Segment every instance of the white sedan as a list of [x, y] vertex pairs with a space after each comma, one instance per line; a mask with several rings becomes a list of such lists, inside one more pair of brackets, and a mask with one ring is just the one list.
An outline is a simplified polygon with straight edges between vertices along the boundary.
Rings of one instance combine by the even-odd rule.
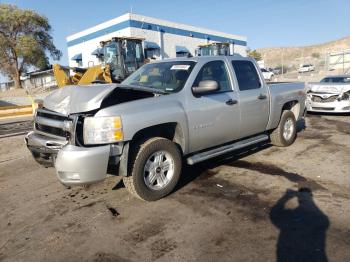
[[265, 80], [270, 81], [271, 81], [274, 75], [274, 73], [265, 69], [266, 68], [261, 68], [261, 71]]
[[302, 64], [298, 70], [299, 73], [310, 72], [315, 70], [315, 66], [311, 64], [304, 64], [303, 66]]
[[336, 113], [350, 113], [350, 75], [339, 75], [337, 76], [330, 76], [326, 77], [318, 83], [309, 83], [308, 87], [306, 103], [307, 111], [317, 112]]

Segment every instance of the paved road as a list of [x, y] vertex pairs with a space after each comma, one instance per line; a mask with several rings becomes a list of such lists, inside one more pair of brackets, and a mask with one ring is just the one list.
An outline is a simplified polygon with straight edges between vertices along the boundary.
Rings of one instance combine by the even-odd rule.
[[7, 123], [0, 123], [0, 138], [14, 135], [23, 134], [27, 132], [32, 129], [33, 129], [33, 121], [31, 120], [21, 120], [17, 121], [7, 121]]
[[117, 177], [110, 177], [103, 182], [86, 189], [80, 188], [66, 189], [59, 184], [52, 169], [45, 169], [34, 162], [23, 144], [23, 136], [12, 137], [0, 140], [0, 261], [199, 261], [285, 261], [287, 257], [294, 261], [347, 261], [350, 256], [350, 138], [350, 116], [326, 116], [314, 115], [307, 118], [305, 131], [300, 132], [295, 144], [287, 148], [280, 148], [263, 145], [230, 157], [215, 159], [194, 167], [185, 168], [182, 181], [177, 190], [165, 199], [152, 203], [143, 202], [130, 196]]

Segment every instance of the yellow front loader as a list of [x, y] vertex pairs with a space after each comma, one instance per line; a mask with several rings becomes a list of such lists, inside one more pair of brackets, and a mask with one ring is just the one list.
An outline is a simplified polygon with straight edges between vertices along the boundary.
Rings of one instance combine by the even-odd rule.
[[[114, 82], [119, 83], [145, 63], [145, 59], [144, 57], [142, 43], [144, 39], [131, 37], [114, 37], [110, 40], [101, 42], [101, 50], [102, 54], [100, 58], [102, 65], [97, 65], [86, 68], [72, 67], [62, 66], [58, 64], [53, 64], [53, 71], [58, 87], [63, 87], [67, 85], [87, 85], [93, 83], [110, 83]], [[70, 69], [74, 72], [74, 76], [70, 76]]]
[[[86, 68], [81, 68], [62, 66], [58, 64], [53, 64], [53, 70], [54, 74], [58, 87], [63, 87], [67, 85], [84, 85], [101, 82], [104, 83], [111, 83], [113, 82], [111, 78], [110, 69], [109, 65], [104, 66], [98, 65]], [[73, 76], [70, 76], [69, 70], [73, 70], [74, 74]]]

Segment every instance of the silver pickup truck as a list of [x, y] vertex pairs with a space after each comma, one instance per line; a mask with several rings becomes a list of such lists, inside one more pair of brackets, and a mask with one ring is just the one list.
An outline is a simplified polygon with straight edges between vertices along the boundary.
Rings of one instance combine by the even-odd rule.
[[159, 199], [170, 193], [176, 185], [180, 177], [183, 161], [190, 165], [264, 141], [269, 141], [278, 146], [290, 146], [296, 138], [296, 121], [303, 116], [305, 109], [304, 83], [282, 83], [267, 85], [255, 61], [251, 59], [236, 55], [228, 56], [181, 58], [159, 61], [144, 65], [120, 84], [95, 84], [87, 86], [67, 86], [52, 93], [43, 101], [43, 106], [36, 111], [34, 130], [25, 137], [27, 146], [36, 160], [46, 166], [55, 166], [58, 180], [65, 185], [83, 185], [101, 181], [114, 169], [114, 175], [121, 175], [127, 189], [141, 199], [150, 201]]

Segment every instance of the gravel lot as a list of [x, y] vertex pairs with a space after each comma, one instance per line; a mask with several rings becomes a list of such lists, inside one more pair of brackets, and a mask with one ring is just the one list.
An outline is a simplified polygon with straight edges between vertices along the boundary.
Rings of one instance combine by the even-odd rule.
[[117, 177], [113, 176], [101, 183], [85, 189], [80, 187], [67, 189], [58, 183], [53, 169], [45, 169], [34, 162], [24, 144], [22, 135], [0, 139], [0, 261], [211, 261], [285, 261], [286, 257], [293, 261], [348, 261], [350, 253], [350, 116], [312, 115], [307, 117], [304, 130], [299, 133], [296, 143], [289, 148], [280, 148], [264, 145], [224, 158], [215, 159], [193, 167], [185, 168], [180, 186], [173, 194], [157, 202], [143, 202], [130, 196]]

